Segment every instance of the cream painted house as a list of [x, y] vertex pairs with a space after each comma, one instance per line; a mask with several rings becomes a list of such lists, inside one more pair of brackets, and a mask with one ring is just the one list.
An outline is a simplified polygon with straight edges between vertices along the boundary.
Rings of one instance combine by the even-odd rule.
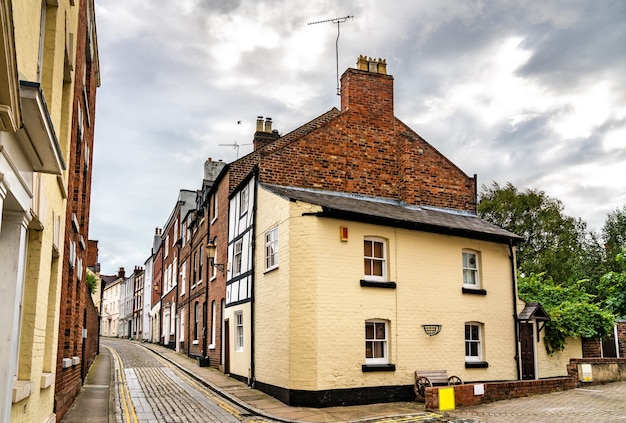
[[[258, 189], [255, 245], [260, 247], [255, 259], [254, 321], [256, 386], [291, 404], [312, 406], [413, 399], [413, 372], [418, 369], [444, 369], [466, 381], [518, 380], [516, 354], [515, 283], [512, 272], [514, 250], [509, 243], [520, 240], [517, 236], [480, 220], [475, 216], [440, 210], [411, 208], [393, 201], [306, 189], [261, 184]], [[438, 334], [429, 337], [424, 328], [425, 324], [441, 326]], [[475, 261], [475, 266], [467, 266], [472, 257]]]

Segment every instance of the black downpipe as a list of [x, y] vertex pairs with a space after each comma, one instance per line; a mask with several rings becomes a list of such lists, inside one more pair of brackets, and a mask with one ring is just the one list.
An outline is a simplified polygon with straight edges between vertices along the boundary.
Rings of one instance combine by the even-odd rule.
[[518, 315], [517, 306], [517, 295], [516, 272], [516, 268], [514, 254], [513, 252], [512, 239], [509, 239], [508, 245], [509, 249], [511, 265], [511, 274], [513, 305], [513, 319], [514, 323], [515, 343], [515, 358], [516, 364], [517, 380], [521, 380], [520, 367], [519, 356], [520, 358], [519, 345], [519, 340], [518, 323], [517, 319]]

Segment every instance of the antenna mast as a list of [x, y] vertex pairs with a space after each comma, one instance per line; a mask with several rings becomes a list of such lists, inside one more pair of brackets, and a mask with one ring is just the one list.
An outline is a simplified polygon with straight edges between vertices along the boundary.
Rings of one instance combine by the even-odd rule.
[[340, 34], [340, 24], [345, 22], [349, 19], [354, 17], [351, 15], [342, 17], [311, 22], [307, 23], [307, 25], [311, 25], [329, 22], [337, 24], [337, 28], [336, 51], [336, 62], [337, 84], [337, 95], [341, 94], [339, 77], [338, 58], [338, 42]]

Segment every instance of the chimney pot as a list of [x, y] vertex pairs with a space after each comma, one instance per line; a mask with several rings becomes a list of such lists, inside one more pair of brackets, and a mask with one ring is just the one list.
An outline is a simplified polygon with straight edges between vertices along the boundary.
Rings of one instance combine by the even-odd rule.
[[256, 132], [262, 132], [264, 131], [263, 126], [264, 125], [263, 120], [263, 116], [259, 116], [257, 117], [256, 126]]
[[265, 121], [265, 132], [271, 133], [272, 131], [272, 119], [271, 117], [267, 117]]

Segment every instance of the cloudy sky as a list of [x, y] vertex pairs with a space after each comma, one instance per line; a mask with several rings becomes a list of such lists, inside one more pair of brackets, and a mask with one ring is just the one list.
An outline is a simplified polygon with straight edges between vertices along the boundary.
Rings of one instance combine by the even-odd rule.
[[175, 0], [95, 0], [102, 84], [98, 92], [90, 238], [98, 240], [103, 274], [114, 274], [120, 266], [131, 269], [148, 259], [155, 227], [163, 227], [174, 206], [180, 189], [200, 189], [205, 159], [230, 161], [249, 153], [257, 115], [273, 117], [274, 128], [285, 134], [339, 104], [336, 88], [336, 23], [306, 23], [352, 15], [340, 28], [338, 72], [354, 66], [358, 55], [385, 58], [395, 83], [395, 115], [470, 175], [477, 174], [479, 185], [511, 182], [517, 187], [539, 189], [563, 202], [566, 214], [584, 219], [591, 229], [600, 229], [608, 213], [626, 204], [626, 4], [623, 0], [478, 1], [456, 0]]

